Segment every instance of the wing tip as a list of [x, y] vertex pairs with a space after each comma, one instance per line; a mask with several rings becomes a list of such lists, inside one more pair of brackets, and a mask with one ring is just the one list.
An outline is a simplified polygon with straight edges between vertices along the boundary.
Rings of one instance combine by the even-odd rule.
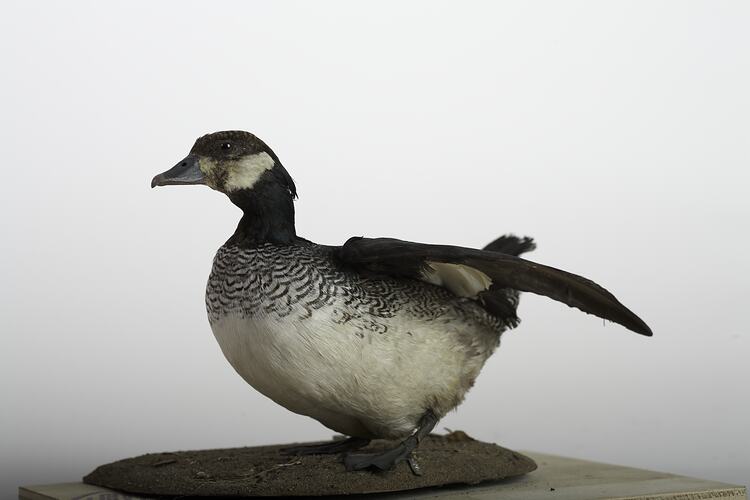
[[633, 330], [634, 332], [647, 337], [652, 337], [653, 333], [650, 327], [644, 323], [642, 323], [642, 328], [636, 329], [638, 330]]
[[636, 315], [631, 312], [630, 314], [632, 315], [627, 321], [620, 323], [623, 326], [637, 334], [648, 337], [653, 337], [653, 332], [649, 326], [640, 318]]

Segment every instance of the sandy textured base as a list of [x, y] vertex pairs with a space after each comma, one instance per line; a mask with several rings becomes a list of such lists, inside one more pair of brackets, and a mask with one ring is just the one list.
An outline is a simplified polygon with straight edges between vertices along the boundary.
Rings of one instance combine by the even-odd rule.
[[[287, 445], [175, 452], [143, 455], [100, 466], [84, 478], [84, 482], [134, 494], [180, 496], [225, 496], [336, 495], [399, 491], [453, 484], [473, 484], [521, 475], [537, 469], [535, 462], [528, 457], [495, 445], [474, 440], [460, 430], [444, 436], [432, 435], [423, 441], [415, 455], [423, 476], [414, 476], [407, 463], [401, 463], [392, 471], [382, 473], [368, 472], [346, 472], [339, 455], [328, 455], [293, 457], [282, 455], [279, 450]], [[384, 441], [375, 441], [364, 451], [383, 449], [394, 444]]]

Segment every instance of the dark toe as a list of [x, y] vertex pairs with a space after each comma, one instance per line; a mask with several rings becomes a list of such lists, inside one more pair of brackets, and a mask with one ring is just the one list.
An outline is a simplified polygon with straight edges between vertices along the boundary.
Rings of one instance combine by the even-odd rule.
[[370, 468], [375, 468], [384, 471], [390, 470], [397, 464], [407, 459], [410, 455], [410, 450], [400, 446], [400, 447], [380, 453], [357, 454], [351, 453], [345, 455], [344, 460], [345, 467], [349, 471], [364, 470]]
[[294, 456], [313, 455], [317, 453], [310, 447], [302, 446], [297, 447], [293, 447], [283, 448], [279, 450], [281, 454], [289, 456]]
[[299, 456], [310, 455], [336, 454], [361, 448], [369, 443], [369, 439], [351, 437], [351, 438], [318, 444], [294, 446], [281, 449], [280, 452], [285, 455], [295, 455]]

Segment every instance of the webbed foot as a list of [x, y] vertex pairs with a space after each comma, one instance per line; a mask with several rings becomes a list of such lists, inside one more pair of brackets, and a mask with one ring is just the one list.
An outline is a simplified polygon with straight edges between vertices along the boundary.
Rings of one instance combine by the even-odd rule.
[[416, 431], [397, 446], [389, 450], [371, 453], [347, 453], [344, 458], [344, 463], [347, 471], [355, 471], [373, 468], [384, 471], [391, 469], [401, 462], [408, 461], [412, 472], [416, 475], [421, 475], [421, 470], [412, 457], [412, 452], [416, 449], [423, 438], [427, 436], [437, 423], [438, 419], [432, 411], [427, 411], [423, 416]]

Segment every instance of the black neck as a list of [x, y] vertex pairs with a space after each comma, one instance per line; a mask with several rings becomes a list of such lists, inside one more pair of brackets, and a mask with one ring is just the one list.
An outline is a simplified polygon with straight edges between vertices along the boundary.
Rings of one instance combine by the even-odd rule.
[[261, 180], [250, 190], [245, 189], [234, 192], [228, 195], [231, 201], [243, 210], [243, 215], [234, 234], [226, 243], [241, 246], [255, 246], [265, 243], [272, 243], [286, 245], [291, 244], [297, 240], [295, 231], [293, 197], [288, 189], [274, 182], [268, 182]]

